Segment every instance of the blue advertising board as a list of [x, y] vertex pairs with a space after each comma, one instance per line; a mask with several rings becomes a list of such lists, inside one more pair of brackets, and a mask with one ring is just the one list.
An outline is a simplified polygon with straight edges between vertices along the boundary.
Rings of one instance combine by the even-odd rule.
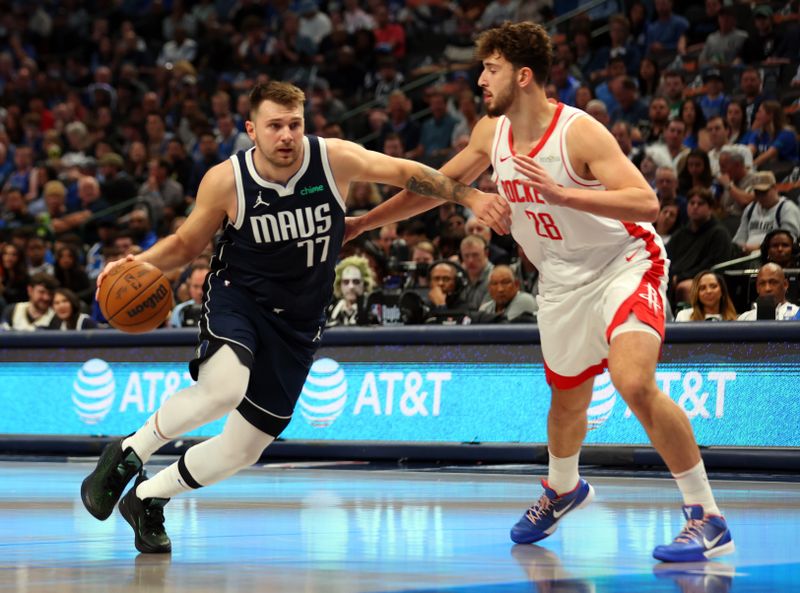
[[[292, 421], [281, 437], [289, 440], [427, 442], [458, 443], [545, 443], [549, 393], [541, 362], [479, 362], [454, 360], [429, 362], [386, 360], [358, 361], [334, 348], [326, 350], [313, 366]], [[121, 361], [98, 352], [82, 360], [37, 362], [31, 361], [0, 362], [0, 434], [123, 435], [135, 430], [173, 393], [192, 384], [185, 362]], [[658, 366], [657, 380], [663, 391], [680, 405], [690, 419], [700, 445], [750, 447], [800, 447], [800, 397], [800, 364], [776, 361], [767, 364], [730, 359], [710, 362], [666, 361]], [[597, 444], [647, 444], [648, 438], [605, 374], [597, 376], [589, 416], [590, 431], [585, 442]], [[220, 432], [224, 419], [194, 430], [193, 436], [210, 436]]]

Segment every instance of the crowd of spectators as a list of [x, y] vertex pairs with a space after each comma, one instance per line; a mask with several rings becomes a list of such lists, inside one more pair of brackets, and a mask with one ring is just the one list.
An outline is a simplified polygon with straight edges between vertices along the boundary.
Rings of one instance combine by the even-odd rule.
[[[106, 324], [93, 298], [95, 281], [106, 262], [145, 249], [178, 227], [192, 208], [199, 181], [210, 167], [252, 144], [244, 129], [252, 84], [270, 79], [288, 80], [307, 90], [306, 125], [308, 133], [356, 140], [374, 150], [440, 165], [465, 146], [472, 128], [483, 114], [471, 53], [475, 34], [504, 21], [529, 19], [544, 23], [586, 2], [538, 0], [457, 0], [450, 2], [383, 0], [109, 0], [26, 3], [0, 0], [0, 279], [4, 328], [84, 329]], [[610, 0], [551, 29], [556, 54], [546, 91], [551, 98], [581, 108], [608, 127], [624, 151], [655, 189], [662, 207], [655, 225], [671, 257], [670, 300], [674, 310], [688, 307], [677, 319], [731, 318], [728, 304], [744, 312], [756, 297], [774, 297], [776, 318], [792, 317], [782, 303], [797, 297], [800, 171], [797, 130], [800, 123], [800, 7], [797, 0], [769, 2], [649, 0]], [[447, 205], [344, 246], [330, 324], [535, 322], [538, 273], [509, 237], [499, 237], [459, 207]], [[170, 272], [179, 304], [166, 325], [189, 326], [197, 323], [202, 282], [214, 245], [187, 269]], [[354, 183], [347, 198], [349, 215], [358, 215], [394, 195], [395, 188]], [[747, 288], [727, 291], [725, 269], [761, 267]], [[714, 283], [726, 302], [703, 309], [703, 297]], [[475, 182], [482, 190], [495, 191], [490, 174]], [[765, 286], [787, 286], [782, 295]]]

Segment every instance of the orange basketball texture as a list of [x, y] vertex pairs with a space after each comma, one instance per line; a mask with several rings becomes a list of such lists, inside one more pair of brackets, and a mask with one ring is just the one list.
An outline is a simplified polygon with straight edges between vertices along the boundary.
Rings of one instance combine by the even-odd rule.
[[173, 296], [169, 282], [159, 269], [145, 262], [131, 261], [115, 267], [103, 281], [100, 288], [99, 303], [103, 315], [114, 328], [130, 333], [143, 333], [159, 327], [168, 317], [173, 306]]

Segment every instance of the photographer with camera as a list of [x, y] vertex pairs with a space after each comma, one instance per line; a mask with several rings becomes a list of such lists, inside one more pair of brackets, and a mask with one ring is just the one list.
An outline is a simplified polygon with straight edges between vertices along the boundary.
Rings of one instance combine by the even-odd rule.
[[204, 262], [195, 264], [187, 282], [190, 299], [179, 304], [174, 308], [170, 318], [170, 327], [196, 327], [200, 318], [202, 310], [202, 303], [203, 289], [206, 277], [209, 271], [209, 267]]

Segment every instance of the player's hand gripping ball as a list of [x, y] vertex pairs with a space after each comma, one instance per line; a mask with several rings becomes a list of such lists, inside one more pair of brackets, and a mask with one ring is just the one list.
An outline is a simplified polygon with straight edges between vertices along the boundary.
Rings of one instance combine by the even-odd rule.
[[124, 262], [111, 269], [101, 284], [98, 293], [98, 301], [101, 311], [112, 327], [128, 333], [143, 333], [159, 327], [168, 317], [173, 306], [173, 297], [171, 287], [167, 279], [158, 268], [148, 263], [133, 260]]

